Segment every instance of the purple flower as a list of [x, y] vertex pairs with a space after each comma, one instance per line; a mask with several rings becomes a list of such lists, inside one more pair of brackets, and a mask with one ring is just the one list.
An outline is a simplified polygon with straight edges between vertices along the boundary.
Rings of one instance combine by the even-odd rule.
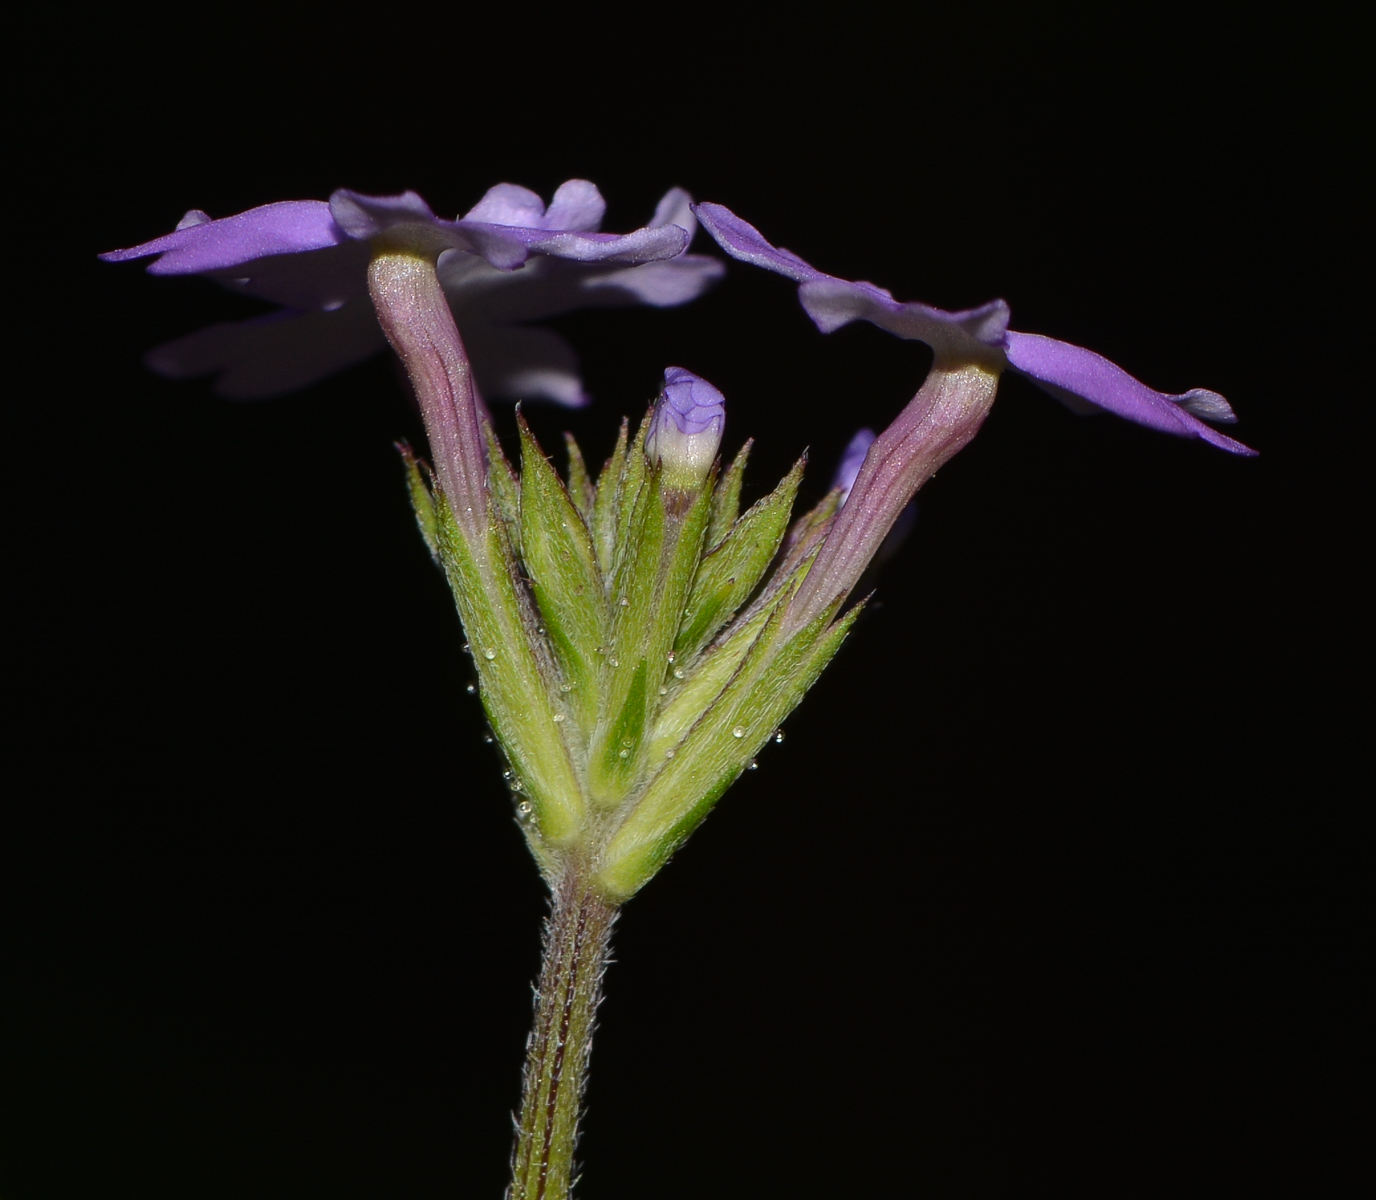
[[723, 394], [710, 383], [683, 368], [671, 367], [665, 371], [663, 388], [656, 402], [652, 421], [645, 443], [645, 452], [650, 461], [658, 461], [665, 468], [667, 481], [673, 486], [700, 487], [710, 471], [722, 439], [725, 415]]
[[1020, 373], [1078, 412], [1105, 410], [1144, 426], [1184, 437], [1196, 437], [1235, 454], [1252, 455], [1255, 451], [1209, 427], [1200, 417], [1225, 423], [1236, 420], [1226, 399], [1214, 392], [1198, 388], [1176, 396], [1155, 391], [1095, 352], [1041, 335], [1019, 333], [1008, 329], [1009, 309], [1000, 299], [977, 308], [953, 313], [914, 303], [900, 303], [888, 292], [869, 283], [848, 281], [822, 273], [791, 252], [773, 246], [754, 228], [718, 204], [693, 206], [705, 229], [733, 257], [785, 275], [800, 284], [799, 293], [804, 308], [824, 333], [863, 318], [902, 338], [924, 341], [933, 347], [939, 361], [969, 361]]
[[547, 209], [536, 193], [512, 184], [497, 185], [458, 221], [441, 220], [415, 192], [376, 198], [341, 189], [328, 200], [272, 203], [216, 221], [196, 209], [185, 216], [174, 232], [138, 246], [100, 256], [115, 262], [157, 255], [150, 274], [201, 274], [232, 289], [282, 306], [280, 311], [249, 321], [219, 324], [157, 347], [147, 356], [150, 367], [174, 378], [217, 373], [216, 391], [238, 399], [264, 398], [306, 386], [381, 350], [386, 343], [367, 295], [367, 271], [374, 241], [394, 239], [437, 252], [439, 277], [462, 334], [480, 389], [489, 395], [551, 399], [571, 406], [586, 403], [575, 354], [564, 338], [550, 330], [524, 324], [578, 308], [644, 304], [663, 307], [691, 301], [722, 274], [722, 264], [713, 258], [683, 254], [696, 227], [687, 193], [674, 188], [661, 200], [649, 225], [624, 236], [597, 232], [606, 204], [592, 183], [575, 179], [560, 186]]

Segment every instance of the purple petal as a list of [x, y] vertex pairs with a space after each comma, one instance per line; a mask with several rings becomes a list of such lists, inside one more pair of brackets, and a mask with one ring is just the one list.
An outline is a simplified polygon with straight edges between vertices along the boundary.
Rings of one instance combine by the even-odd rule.
[[676, 225], [670, 224], [661, 227], [640, 229], [624, 235], [566, 232], [545, 233], [527, 243], [532, 251], [565, 259], [584, 262], [600, 261], [626, 263], [641, 263], [672, 258], [682, 253], [691, 239], [689, 232]]
[[[348, 239], [336, 223], [327, 204], [320, 201], [288, 201], [261, 206], [227, 218], [188, 225], [186, 217], [175, 232], [131, 248], [109, 252], [100, 256], [103, 261], [121, 262], [157, 254], [161, 257], [149, 267], [149, 272], [156, 275], [191, 274], [227, 269], [273, 255], [294, 254], [336, 246]], [[194, 209], [187, 217], [205, 216]]]
[[651, 262], [621, 270], [597, 274], [583, 273], [578, 280], [582, 297], [579, 306], [644, 304], [657, 307], [673, 307], [693, 300], [724, 275], [726, 266], [719, 260], [705, 256], [684, 254], [668, 260]]
[[337, 189], [331, 196], [329, 205], [336, 223], [352, 238], [359, 240], [369, 239], [390, 228], [400, 225], [435, 225], [440, 221], [418, 193], [409, 190], [396, 195], [373, 196], [355, 192], [349, 189]]
[[649, 224], [654, 227], [670, 224], [675, 224], [686, 230], [691, 235], [696, 232], [698, 223], [693, 213], [693, 206], [690, 194], [682, 188], [676, 187], [666, 192], [659, 202]]
[[346, 240], [343, 244], [301, 254], [276, 255], [222, 271], [206, 272], [207, 277], [232, 290], [294, 309], [333, 309], [365, 293], [367, 265], [372, 251], [367, 242]]
[[148, 353], [144, 361], [155, 372], [173, 378], [187, 378], [210, 374], [218, 375], [214, 391], [229, 398], [249, 400], [264, 399], [308, 386], [379, 352], [386, 343], [368, 299], [361, 298], [333, 312], [279, 312], [249, 321], [217, 324], [159, 346]]
[[952, 313], [916, 303], [900, 304], [885, 290], [869, 283], [847, 281], [821, 272], [791, 252], [774, 247], [753, 227], [719, 204], [704, 203], [694, 209], [707, 232], [734, 258], [772, 270], [798, 282], [804, 308], [823, 332], [830, 332], [856, 319], [866, 319], [900, 337], [927, 342], [940, 354], [988, 360], [990, 347], [1000, 347], [1009, 316], [1007, 305], [1000, 299], [975, 309]]
[[801, 284], [799, 292], [804, 308], [823, 332], [829, 332], [856, 319], [864, 319], [902, 338], [923, 341], [939, 352], [988, 358], [990, 347], [1000, 348], [1009, 317], [1009, 308], [1003, 300], [995, 300], [975, 309], [951, 312], [916, 303], [898, 303], [885, 291], [867, 283], [826, 278]]
[[1234, 454], [1253, 455], [1257, 452], [1205, 425], [1193, 412], [1232, 413], [1221, 396], [1200, 389], [1175, 396], [1153, 390], [1098, 353], [1044, 336], [1008, 331], [1004, 342], [1009, 366], [1060, 398], [1064, 392], [1141, 425], [1178, 436], [1197, 437]]
[[541, 228], [545, 212], [545, 205], [536, 193], [518, 185], [503, 183], [490, 188], [478, 203], [463, 216], [462, 220], [490, 224], [520, 227]]
[[812, 280], [820, 280], [833, 278], [817, 270], [793, 253], [773, 246], [752, 226], [721, 205], [703, 202], [693, 208], [703, 227], [726, 252], [736, 259], [772, 270], [800, 283]]
[[567, 181], [557, 189], [545, 214], [543, 223], [545, 228], [591, 232], [598, 230], [605, 214], [606, 204], [598, 189], [589, 181], [576, 179]]
[[531, 253], [580, 262], [607, 262], [633, 264], [673, 258], [682, 253], [691, 238], [688, 232], [673, 224], [657, 228], [644, 228], [625, 235], [572, 231], [554, 231], [535, 228], [479, 224], [466, 219], [449, 228], [449, 244], [479, 254], [497, 269], [511, 270], [522, 265]]
[[871, 445], [876, 441], [876, 435], [872, 429], [862, 428], [852, 438], [842, 455], [831, 484], [832, 489], [841, 489], [840, 505], [847, 499]]
[[591, 400], [583, 388], [577, 357], [572, 347], [562, 335], [545, 328], [487, 324], [479, 319], [461, 323], [463, 338], [480, 392], [486, 397], [513, 400], [549, 400], [567, 407], [582, 407]]

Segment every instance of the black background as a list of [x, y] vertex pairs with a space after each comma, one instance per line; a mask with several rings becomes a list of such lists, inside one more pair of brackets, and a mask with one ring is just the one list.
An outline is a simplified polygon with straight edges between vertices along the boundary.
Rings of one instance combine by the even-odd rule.
[[[823, 269], [951, 309], [1006, 296], [1017, 327], [1091, 346], [1162, 389], [1212, 386], [1233, 400], [1253, 461], [1102, 418], [1082, 420], [1010, 377], [981, 436], [923, 493], [919, 523], [835, 666], [690, 844], [623, 915], [595, 1052], [583, 1153], [588, 1197], [982, 1195], [1039, 1185], [1121, 1196], [1171, 1180], [1209, 1194], [1248, 1172], [1303, 1169], [1312, 1195], [1349, 1175], [1373, 1112], [1366, 962], [1371, 946], [1367, 615], [1370, 341], [1360, 113], [1370, 102], [1337, 28], [1204, 26], [1200, 16], [1010, 23], [991, 16], [840, 17], [773, 27], [682, 10], [603, 25], [509, 13], [504, 21], [399, 11], [288, 34], [279, 16], [240, 11], [163, 27], [88, 27], [47, 60], [43, 95], [14, 113], [28, 192], [14, 199], [8, 463], [13, 662], [6, 817], [4, 1191], [10, 1197], [499, 1196], [545, 903], [483, 733], [448, 595], [414, 533], [391, 440], [421, 432], [385, 358], [274, 403], [239, 405], [145, 373], [139, 355], [157, 342], [257, 308], [196, 279], [153, 279], [93, 256], [167, 231], [189, 206], [221, 216], [276, 199], [413, 188], [450, 216], [505, 179], [548, 193], [567, 176], [599, 183], [615, 230], [639, 226], [671, 184], [727, 205]], [[883, 426], [922, 381], [926, 352], [866, 326], [818, 335], [784, 280], [735, 265], [715, 292], [685, 310], [584, 313], [554, 323], [578, 341], [594, 407], [528, 410], [548, 444], [567, 426], [600, 458], [622, 412], [639, 412], [669, 362], [699, 371], [728, 394], [727, 450], [754, 435], [753, 496], [810, 446], [814, 498], [856, 426]]]

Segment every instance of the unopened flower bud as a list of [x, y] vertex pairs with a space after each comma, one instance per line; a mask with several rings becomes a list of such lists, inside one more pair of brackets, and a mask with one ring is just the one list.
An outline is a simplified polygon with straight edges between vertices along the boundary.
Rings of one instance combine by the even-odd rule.
[[711, 469], [721, 443], [724, 425], [724, 396], [712, 384], [682, 368], [666, 368], [664, 386], [656, 403], [650, 429], [645, 442], [646, 457], [662, 466], [665, 484], [687, 489], [700, 488]]

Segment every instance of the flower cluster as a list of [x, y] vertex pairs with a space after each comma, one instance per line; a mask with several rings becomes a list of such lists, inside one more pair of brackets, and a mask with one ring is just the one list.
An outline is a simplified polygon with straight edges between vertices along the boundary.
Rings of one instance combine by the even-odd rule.
[[[1214, 392], [1158, 393], [1093, 351], [1012, 329], [1003, 300], [959, 313], [898, 301], [880, 287], [823, 274], [717, 204], [693, 205], [682, 190], [668, 192], [648, 225], [623, 236], [599, 232], [605, 203], [590, 182], [563, 184], [547, 207], [528, 189], [500, 184], [460, 219], [442, 220], [414, 192], [372, 197], [341, 189], [328, 200], [274, 203], [216, 221], [194, 210], [168, 236], [102, 256], [111, 262], [153, 257], [152, 274], [197, 274], [279, 306], [269, 317], [202, 330], [152, 351], [149, 362], [167, 375], [217, 374], [221, 394], [259, 398], [309, 384], [390, 344], [408, 374], [426, 427], [429, 463], [402, 447], [416, 523], [451, 586], [520, 827], [551, 889], [552, 907], [513, 1160], [512, 1197], [568, 1197], [584, 1070], [614, 911], [655, 875], [771, 738], [837, 652], [863, 605], [847, 603], [868, 567], [900, 538], [917, 490], [980, 430], [1005, 370], [1022, 374], [1063, 402], [1246, 455], [1253, 452], [1204, 422], [1233, 420], [1229, 405]], [[699, 220], [727, 254], [795, 280], [806, 312], [825, 333], [858, 318], [934, 348], [934, 362], [918, 393], [879, 435], [863, 429], [844, 451], [831, 491], [809, 512], [792, 517], [805, 460], [743, 512], [742, 481], [750, 440], [724, 469], [718, 457], [726, 415], [723, 393], [687, 368], [669, 367], [659, 396], [634, 435], [624, 420], [615, 449], [595, 478], [570, 437], [567, 475], [561, 478], [519, 413], [520, 460], [507, 459], [482, 394], [585, 402], [573, 349], [554, 332], [529, 323], [583, 306], [682, 304], [722, 275], [722, 262], [685, 253]]]
[[[727, 209], [669, 191], [648, 225], [623, 236], [599, 232], [605, 204], [590, 182], [562, 184], [547, 207], [527, 189], [499, 184], [461, 219], [439, 219], [416, 193], [372, 197], [341, 189], [328, 200], [275, 203], [217, 221], [194, 211], [168, 236], [103, 256], [113, 262], [154, 256], [153, 274], [198, 274], [281, 307], [268, 318], [207, 329], [153, 351], [152, 364], [171, 375], [219, 372], [219, 390], [235, 396], [267, 395], [309, 382], [390, 343], [411, 379], [429, 437], [429, 466], [408, 455], [411, 495], [425, 540], [447, 573], [472, 647], [488, 719], [505, 755], [529, 843], [552, 882], [577, 868], [607, 904], [621, 903], [657, 872], [792, 709], [843, 641], [856, 612], [844, 607], [866, 570], [898, 536], [916, 491], [979, 431], [1005, 370], [1024, 375], [1061, 401], [1244, 455], [1253, 452], [1204, 422], [1233, 420], [1228, 403], [1214, 392], [1159, 393], [1091, 350], [1009, 328], [1009, 308], [1001, 299], [960, 313], [897, 300], [876, 285], [835, 278], [775, 245]], [[579, 307], [620, 304], [676, 305], [692, 299], [723, 274], [721, 261], [685, 253], [699, 222], [729, 255], [795, 280], [806, 312], [825, 333], [859, 318], [934, 348], [934, 363], [920, 390], [884, 431], [855, 435], [825, 501], [788, 527], [802, 462], [769, 495], [742, 513], [741, 479], [749, 444], [724, 471], [717, 459], [726, 413], [722, 392], [686, 368], [669, 367], [657, 401], [633, 438], [627, 429], [597, 480], [572, 444], [567, 480], [557, 474], [522, 420], [519, 467], [508, 462], [483, 406], [483, 394], [585, 401], [572, 349], [553, 332], [527, 323]]]

